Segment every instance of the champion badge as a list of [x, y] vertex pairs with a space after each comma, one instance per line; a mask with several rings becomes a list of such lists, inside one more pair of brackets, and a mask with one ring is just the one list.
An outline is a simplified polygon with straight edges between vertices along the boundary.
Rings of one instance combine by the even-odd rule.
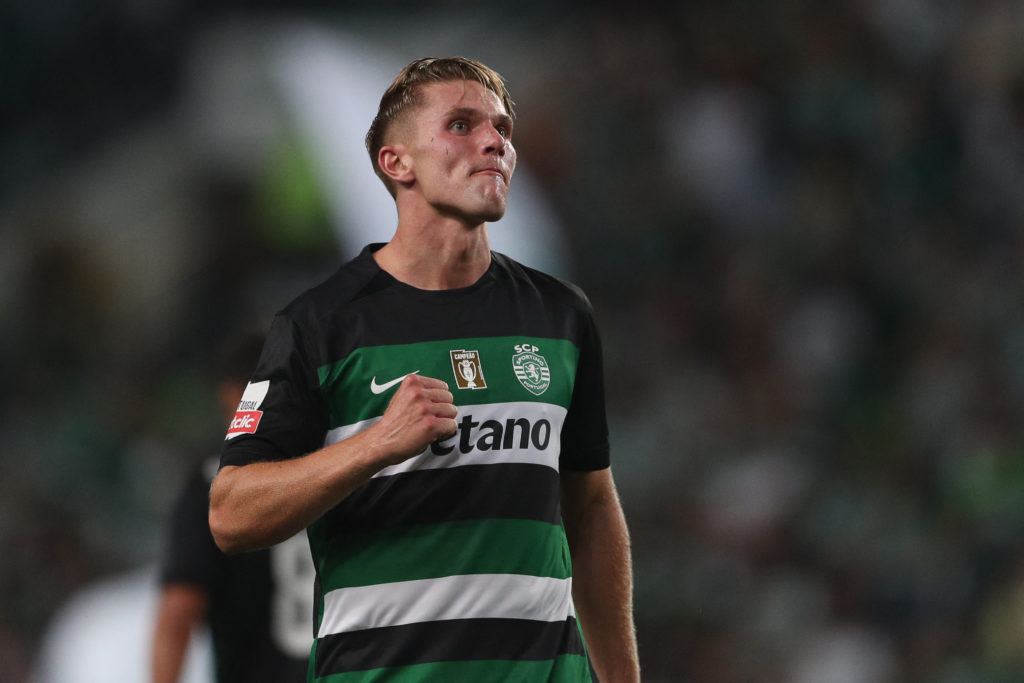
[[483, 374], [479, 353], [475, 350], [450, 350], [451, 361], [458, 389], [483, 389], [487, 387]]
[[516, 353], [512, 358], [515, 375], [523, 386], [533, 394], [538, 396], [544, 393], [550, 385], [550, 369], [545, 358], [538, 353], [539, 348], [529, 344], [523, 344], [514, 346]]

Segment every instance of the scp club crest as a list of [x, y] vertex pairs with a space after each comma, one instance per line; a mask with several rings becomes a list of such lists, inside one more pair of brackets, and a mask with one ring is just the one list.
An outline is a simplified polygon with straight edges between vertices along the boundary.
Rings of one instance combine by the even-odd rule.
[[520, 383], [531, 393], [538, 396], [544, 393], [550, 385], [550, 369], [544, 356], [540, 355], [538, 346], [530, 344], [519, 344], [514, 347], [516, 352], [512, 359], [514, 372]]

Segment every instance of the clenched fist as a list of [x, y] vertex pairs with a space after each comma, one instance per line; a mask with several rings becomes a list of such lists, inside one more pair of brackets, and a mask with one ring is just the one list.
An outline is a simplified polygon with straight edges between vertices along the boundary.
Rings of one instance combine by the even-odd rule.
[[379, 422], [369, 429], [374, 432], [373, 437], [387, 455], [386, 460], [388, 465], [398, 464], [420, 453], [433, 441], [450, 437], [457, 432], [456, 414], [457, 410], [453, 402], [454, 398], [446, 383], [441, 380], [411, 373], [404, 378]]

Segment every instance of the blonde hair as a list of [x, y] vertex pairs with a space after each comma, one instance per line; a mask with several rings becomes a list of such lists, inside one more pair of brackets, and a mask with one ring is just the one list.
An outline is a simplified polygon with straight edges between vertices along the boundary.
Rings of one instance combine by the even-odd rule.
[[496, 95], [503, 104], [509, 116], [514, 116], [514, 103], [506, 89], [504, 80], [500, 74], [478, 61], [462, 57], [438, 58], [434, 56], [414, 60], [400, 72], [382, 96], [377, 113], [365, 137], [365, 143], [375, 173], [384, 183], [390, 193], [395, 196], [395, 189], [391, 180], [379, 167], [378, 155], [390, 126], [405, 113], [421, 103], [420, 89], [423, 84], [460, 80], [476, 81]]

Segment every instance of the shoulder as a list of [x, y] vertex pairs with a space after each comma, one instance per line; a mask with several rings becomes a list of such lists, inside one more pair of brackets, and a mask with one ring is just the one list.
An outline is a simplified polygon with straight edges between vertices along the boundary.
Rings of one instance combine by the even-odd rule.
[[563, 305], [586, 315], [592, 315], [593, 309], [591, 302], [581, 287], [576, 284], [522, 264], [507, 256], [498, 252], [492, 252], [495, 268], [517, 286], [532, 289], [540, 296], [552, 303]]
[[301, 293], [279, 312], [277, 316], [287, 318], [301, 326], [314, 323], [325, 315], [335, 311], [341, 306], [353, 303], [383, 285], [381, 276], [382, 272], [372, 257], [372, 252], [379, 245], [369, 245], [355, 258], [344, 264], [327, 279]]

